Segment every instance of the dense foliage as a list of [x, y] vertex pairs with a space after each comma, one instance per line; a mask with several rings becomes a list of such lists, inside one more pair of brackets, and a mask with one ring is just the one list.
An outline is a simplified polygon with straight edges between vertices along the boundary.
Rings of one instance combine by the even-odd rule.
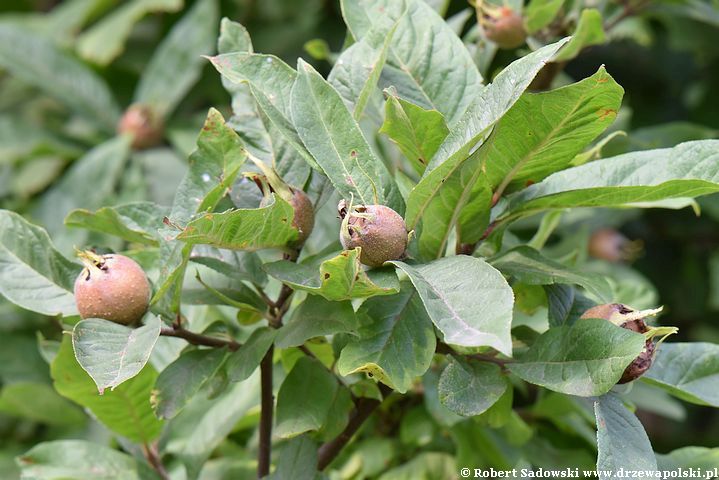
[[[0, 304], [0, 477], [162, 479], [451, 479], [465, 469], [555, 468], [654, 470], [718, 467], [719, 335], [706, 310], [719, 308], [719, 193], [719, 132], [711, 89], [717, 78], [719, 9], [700, 0], [595, 2], [572, 0], [513, 0], [500, 4], [409, 0], [219, 2], [215, 0], [74, 0], [63, 2], [12, 2], [0, 16], [0, 291], [7, 301]], [[663, 73], [659, 68], [682, 54], [682, 71]], [[637, 89], [636, 66], [615, 58], [649, 63]], [[675, 94], [657, 94], [656, 83]]]

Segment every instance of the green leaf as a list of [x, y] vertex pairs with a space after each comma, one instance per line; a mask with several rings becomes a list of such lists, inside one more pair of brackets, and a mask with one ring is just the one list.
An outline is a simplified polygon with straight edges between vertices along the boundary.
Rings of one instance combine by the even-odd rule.
[[385, 119], [380, 132], [385, 134], [398, 145], [403, 154], [410, 162], [417, 173], [421, 175], [443, 141], [449, 132], [442, 114], [435, 110], [428, 110], [401, 99], [395, 95], [389, 95], [385, 104]]
[[86, 417], [77, 407], [57, 394], [50, 385], [25, 381], [3, 385], [0, 391], [0, 413], [20, 417], [48, 425], [75, 426], [85, 423]]
[[184, 230], [175, 239], [192, 244], [204, 244], [226, 249], [249, 250], [255, 250], [271, 248], [282, 248], [298, 238], [298, 230], [292, 226], [294, 211], [293, 207], [286, 201], [277, 195], [273, 195], [274, 201], [265, 207], [250, 209], [236, 209], [221, 213], [208, 213], [188, 223]]
[[26, 221], [18, 214], [5, 210], [0, 210], [0, 293], [10, 301], [24, 308], [47, 315], [64, 315], [69, 316], [77, 314], [73, 291], [75, 279], [81, 270], [80, 266], [69, 261], [56, 250], [45, 230]]
[[597, 304], [590, 300], [575, 290], [573, 286], [562, 284], [544, 286], [548, 304], [548, 318], [550, 327], [565, 325], [570, 325], [577, 321], [585, 311]]
[[289, 321], [279, 330], [276, 345], [280, 348], [285, 348], [302, 345], [311, 338], [340, 333], [356, 332], [357, 322], [351, 302], [347, 301], [329, 301], [318, 295], [310, 295], [304, 301], [293, 313]]
[[228, 358], [225, 365], [229, 379], [234, 382], [242, 382], [249, 378], [256, 369], [271, 346], [277, 334], [277, 330], [269, 328], [257, 328], [250, 336], [247, 340], [237, 351], [232, 353]]
[[337, 365], [339, 373], [344, 376], [359, 372], [366, 372], [378, 380], [401, 393], [405, 393], [412, 385], [416, 378], [424, 374], [429, 367], [435, 351], [436, 340], [432, 323], [423, 308], [418, 295], [409, 285], [405, 285], [401, 293], [385, 298], [376, 298], [365, 301], [357, 312], [359, 338], [350, 340], [342, 351]]
[[389, 268], [365, 270], [360, 262], [360, 248], [342, 252], [335, 257], [321, 263], [318, 276], [316, 268], [309, 265], [299, 264], [285, 260], [264, 264], [265, 271], [270, 275], [296, 290], [303, 290], [315, 295], [319, 295], [331, 301], [338, 301], [369, 297], [377, 295], [391, 295], [399, 292], [399, 282], [394, 272]]
[[543, 256], [535, 249], [525, 246], [519, 246], [505, 252], [489, 260], [491, 264], [505, 274], [514, 277], [517, 281], [531, 285], [543, 285], [562, 284], [579, 285], [583, 287], [601, 303], [606, 303], [612, 301], [612, 287], [604, 277], [589, 273], [585, 273], [577, 269], [571, 268]]
[[387, 18], [383, 18], [382, 22], [378, 22], [364, 37], [344, 51], [336, 61], [327, 79], [340, 95], [347, 106], [353, 113], [354, 120], [359, 121], [372, 95], [377, 92], [377, 85], [386, 60], [388, 49], [397, 25]]
[[267, 276], [262, 267], [262, 262], [256, 253], [252, 252], [236, 251], [223, 249], [219, 249], [212, 247], [199, 245], [193, 249], [190, 259], [190, 261], [203, 265], [230, 278], [242, 281], [248, 281], [260, 285], [265, 285], [267, 281]]
[[630, 412], [616, 395], [611, 394], [600, 397], [594, 404], [597, 426], [597, 444], [598, 448], [597, 471], [613, 472], [603, 477], [612, 480], [620, 478], [617, 473], [621, 467], [625, 471], [657, 471], [657, 464], [652, 447], [642, 425], [634, 414]]
[[157, 416], [162, 419], [169, 419], [175, 417], [185, 406], [206, 384], [210, 382], [223, 364], [227, 356], [226, 350], [213, 348], [192, 350], [184, 353], [161, 372], [153, 388], [152, 404]]
[[551, 173], [568, 168], [575, 157], [615, 120], [624, 91], [606, 71], [603, 66], [594, 75], [579, 82], [545, 93], [524, 93], [495, 127], [492, 136], [482, 147], [480, 155], [490, 186], [500, 192], [511, 191], [523, 188], [530, 183], [537, 183]]
[[510, 197], [508, 216], [515, 217], [527, 215], [541, 210], [577, 207], [606, 207], [626, 205], [638, 202], [649, 202], [671, 198], [695, 197], [719, 191], [719, 140], [704, 140], [684, 143], [672, 148], [633, 152], [601, 160], [555, 173], [544, 180]]
[[61, 479], [86, 480], [112, 479], [125, 480], [140, 480], [148, 477], [139, 472], [147, 468], [142, 466], [131, 456], [98, 444], [94, 442], [79, 440], [58, 440], [39, 444], [17, 459], [18, 463], [22, 470], [22, 478], [38, 480], [57, 480]]
[[680, 399], [700, 405], [708, 405], [719, 408], [719, 345], [701, 342], [688, 342], [686, 343], [664, 343], [658, 348], [651, 368], [642, 378], [648, 383], [659, 386]]
[[452, 358], [442, 373], [439, 382], [439, 397], [442, 404], [455, 413], [465, 416], [476, 416], [486, 411], [500, 399], [507, 389], [508, 384], [498, 365], [471, 360], [467, 361]]
[[[243, 145], [239, 137], [230, 127], [226, 125], [222, 116], [217, 110], [211, 108], [197, 142], [197, 149], [190, 157], [189, 169], [177, 191], [169, 219], [176, 224], [186, 225], [196, 213], [214, 209], [233, 183], [246, 157]], [[152, 300], [153, 304], [165, 296], [170, 290], [173, 294], [173, 307], [179, 307], [180, 285], [193, 247], [179, 242], [166, 242], [161, 247], [161, 278], [166, 279], [158, 289]], [[173, 231], [165, 234], [177, 233]]]
[[691, 468], [700, 469], [705, 471], [717, 468], [719, 467], [719, 448], [695, 447], [691, 446], [677, 449], [664, 455], [660, 454], [656, 454], [658, 469], [664, 471], [678, 470], [680, 468], [688, 469]]
[[434, 261], [428, 264], [412, 266], [402, 262], [392, 262], [407, 274], [417, 290], [427, 312], [434, 324], [444, 335], [445, 342], [452, 344], [466, 346], [490, 346], [511, 357], [512, 349], [510, 330], [512, 318], [513, 292], [500, 272], [482, 260], [470, 256], [459, 255]]
[[275, 471], [269, 477], [270, 480], [284, 480], [288, 479], [297, 480], [316, 480], [317, 476], [317, 456], [318, 448], [314, 441], [307, 435], [303, 435], [292, 439], [284, 444], [278, 453], [278, 459]]
[[[335, 376], [330, 372], [317, 360], [307, 357], [302, 357], [296, 363], [283, 382], [279, 390], [277, 400], [277, 414], [275, 434], [282, 438], [290, 438], [306, 432], [319, 430], [329, 423], [338, 405], [344, 414], [342, 423], [346, 424], [352, 403], [348, 389], [339, 384]], [[296, 400], [302, 398], [302, 403]]]
[[150, 394], [157, 377], [156, 371], [149, 364], [137, 375], [113, 390], [105, 391], [103, 395], [99, 395], [95, 383], [82, 368], [75, 358], [70, 337], [64, 336], [59, 352], [51, 364], [51, 373], [55, 388], [61, 395], [89, 409], [97, 419], [112, 431], [137, 443], [148, 443], [158, 437], [162, 429], [162, 422], [155, 417], [150, 404]]
[[291, 101], [292, 118], [303, 143], [342, 197], [347, 199], [354, 198], [355, 203], [370, 204], [384, 204], [401, 213], [404, 211], [404, 204], [398, 189], [386, 167], [375, 155], [366, 140], [359, 126], [345, 106], [338, 92], [308, 64], [300, 59], [298, 65], [298, 77], [292, 90]]
[[427, 258], [439, 258], [445, 251], [446, 245], [453, 228], [466, 206], [474, 201], [481, 205], [475, 215], [480, 215], [482, 210], [488, 210], [490, 206], [488, 196], [478, 194], [478, 180], [482, 174], [478, 155], [469, 155], [473, 148], [487, 136], [491, 128], [511, 108], [531, 82], [533, 78], [567, 41], [565, 39], [540, 49], [512, 63], [501, 72], [490, 85], [484, 87], [455, 126], [450, 128], [450, 132], [431, 160], [423, 177], [409, 195], [405, 219], [409, 230], [417, 229], [420, 220], [429, 227], [423, 229], [419, 239], [420, 254]]
[[388, 0], [373, 0], [362, 2], [343, 0], [341, 4], [343, 16], [354, 38], [359, 40], [367, 36], [373, 27], [387, 19], [399, 21], [391, 42], [386, 65], [379, 83], [384, 87], [393, 85], [401, 97], [424, 108], [437, 110], [446, 118], [449, 125], [454, 125], [477, 96], [482, 86], [482, 78], [471, 56], [459, 37], [436, 11], [422, 0], [410, 0], [403, 2]]
[[76, 359], [81, 366], [90, 376], [96, 384], [100, 395], [107, 388], [114, 390], [117, 386], [135, 376], [144, 368], [159, 336], [162, 322], [156, 316], [149, 316], [146, 324], [142, 327], [132, 328], [102, 319], [93, 318], [80, 321], [74, 326], [72, 336], [74, 350]]
[[[58, 182], [53, 185], [41, 198], [35, 209], [35, 214], [52, 235], [65, 231], [63, 220], [70, 211], [77, 208], [92, 209], [99, 208], [106, 204], [113, 195], [120, 180], [130, 151], [130, 139], [126, 137], [114, 137], [93, 148], [82, 157], [74, 162]], [[80, 246], [71, 243], [66, 247]]]
[[606, 40], [603, 24], [602, 16], [599, 10], [595, 9], [583, 9], [577, 25], [568, 44], [556, 58], [556, 62], [562, 62], [570, 60], [576, 57], [580, 53], [583, 48], [593, 45], [603, 44]]
[[405, 463], [384, 472], [379, 478], [379, 480], [408, 480], [431, 479], [455, 478], [458, 470], [454, 457], [450, 454], [439, 452], [421, 452]]
[[134, 0], [120, 6], [110, 14], [106, 16], [80, 35], [77, 40], [77, 49], [80, 56], [92, 62], [103, 66], [108, 64], [122, 53], [126, 42], [135, 24], [148, 14], [155, 12], [174, 12], [182, 8], [184, 0]]
[[509, 370], [524, 380], [561, 393], [582, 396], [602, 395], [611, 389], [620, 379], [624, 370], [640, 353], [644, 347], [645, 341], [644, 336], [614, 325], [610, 322], [600, 319], [584, 319], [571, 326], [554, 327], [548, 330], [537, 339], [525, 354], [521, 356], [518, 362], [508, 364]]
[[70, 212], [64, 220], [66, 226], [89, 230], [115, 236], [132, 243], [137, 243], [150, 246], [159, 246], [160, 242], [158, 230], [163, 227], [162, 218], [170, 214], [168, 209], [151, 202], [134, 202], [112, 207], [104, 207], [94, 212], [84, 209], [77, 209]]
[[244, 26], [225, 17], [221, 19], [220, 28], [220, 34], [218, 39], [217, 50], [219, 54], [234, 52], [252, 52], [252, 44], [250, 36]]
[[564, 0], [530, 0], [526, 8], [525, 15], [525, 27], [528, 33], [532, 34], [540, 30], [550, 24], [556, 16], [564, 3]]
[[110, 90], [101, 78], [89, 68], [70, 55], [62, 51], [49, 40], [27, 29], [5, 22], [0, 27], [0, 65], [24, 82], [45, 92], [70, 108], [98, 122], [98, 126], [109, 132], [113, 132], [119, 117], [119, 110]]
[[204, 0], [195, 4], [172, 29], [155, 51], [150, 61], [144, 70], [135, 93], [135, 102], [151, 105], [159, 115], [166, 116], [173, 111], [200, 76], [205, 61], [201, 57], [212, 53], [217, 36], [218, 8], [216, 0]]

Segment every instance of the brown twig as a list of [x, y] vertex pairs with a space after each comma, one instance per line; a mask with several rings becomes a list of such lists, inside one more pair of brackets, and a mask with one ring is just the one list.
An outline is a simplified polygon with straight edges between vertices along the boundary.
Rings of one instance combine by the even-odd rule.
[[492, 354], [484, 354], [480, 353], [472, 354], [461, 354], [457, 352], [448, 345], [438, 341], [435, 352], [439, 354], [450, 355], [472, 359], [484, 362], [494, 363], [504, 369], [507, 364], [515, 362], [511, 359], [501, 359]]
[[180, 327], [175, 326], [171, 328], [162, 328], [160, 334], [162, 336], [181, 338], [193, 345], [207, 346], [217, 348], [227, 347], [232, 351], [238, 350], [242, 345], [232, 339], [228, 340], [195, 333]]
[[265, 355], [260, 364], [261, 378], [261, 404], [259, 434], [259, 442], [257, 474], [260, 479], [268, 475], [270, 470], [271, 448], [271, 437], [274, 405], [273, 386], [273, 362], [274, 346], [270, 346], [269, 350]]
[[158, 474], [162, 480], [170, 480], [170, 477], [162, 462], [162, 460], [157, 450], [156, 445], [143, 444], [142, 447], [143, 453], [145, 457], [150, 465]]
[[[347, 426], [338, 436], [322, 445], [318, 451], [318, 461], [317, 468], [321, 471], [325, 469], [337, 456], [363, 424], [379, 406], [381, 402], [375, 399], [367, 398], [362, 397], [357, 400], [356, 406], [351, 415]], [[379, 384], [379, 387], [385, 399], [393, 390], [383, 384]]]

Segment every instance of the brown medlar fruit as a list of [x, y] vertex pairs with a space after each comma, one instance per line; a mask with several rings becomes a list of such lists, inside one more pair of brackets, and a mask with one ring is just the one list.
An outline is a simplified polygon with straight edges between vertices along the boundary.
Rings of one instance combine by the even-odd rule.
[[347, 202], [343, 200], [338, 205], [339, 215], [343, 220], [340, 233], [340, 241], [345, 250], [361, 247], [360, 262], [371, 267], [377, 267], [383, 265], [386, 261], [397, 260], [403, 257], [408, 243], [408, 234], [404, 220], [398, 213], [389, 207], [382, 205], [366, 205], [348, 206]]
[[130, 134], [132, 137], [132, 148], [139, 150], [149, 148], [158, 145], [162, 140], [164, 127], [162, 118], [149, 106], [140, 104], [133, 104], [125, 111], [118, 124], [117, 130], [119, 134]]

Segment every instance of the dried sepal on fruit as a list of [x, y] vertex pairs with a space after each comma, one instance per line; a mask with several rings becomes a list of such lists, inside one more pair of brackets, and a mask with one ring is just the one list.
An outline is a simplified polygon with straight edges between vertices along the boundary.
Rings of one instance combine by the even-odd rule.
[[[593, 318], [606, 320], [618, 326], [645, 335], [645, 346], [639, 355], [624, 371], [618, 383], [622, 384], [630, 382], [640, 377], [651, 367], [654, 356], [660, 344], [670, 335], [678, 332], [677, 327], [653, 327], [646, 324], [645, 319], [662, 311], [662, 307], [646, 310], [635, 310], [623, 304], [615, 303], [598, 305], [589, 309], [582, 314], [581, 319]], [[661, 337], [658, 342], [654, 343], [654, 337]]]
[[148, 309], [151, 290], [149, 282], [142, 268], [133, 260], [128, 257], [117, 254], [99, 255], [90, 251], [78, 252], [85, 267], [75, 281], [74, 288], [75, 301], [79, 312], [82, 318], [100, 318], [121, 324], [128, 325], [138, 322]]
[[524, 24], [524, 20], [521, 14], [508, 6], [500, 6], [481, 0], [476, 0], [476, 10], [479, 23], [488, 39], [497, 44], [498, 47], [504, 49], [513, 49], [518, 47], [525, 43], [527, 33]]
[[340, 232], [340, 240], [344, 249], [361, 248], [360, 259], [361, 263], [371, 267], [378, 267], [388, 261], [401, 259], [405, 253], [409, 238], [404, 220], [398, 213], [389, 207], [382, 205], [353, 205], [343, 200], [338, 204], [338, 212], [342, 222]]

